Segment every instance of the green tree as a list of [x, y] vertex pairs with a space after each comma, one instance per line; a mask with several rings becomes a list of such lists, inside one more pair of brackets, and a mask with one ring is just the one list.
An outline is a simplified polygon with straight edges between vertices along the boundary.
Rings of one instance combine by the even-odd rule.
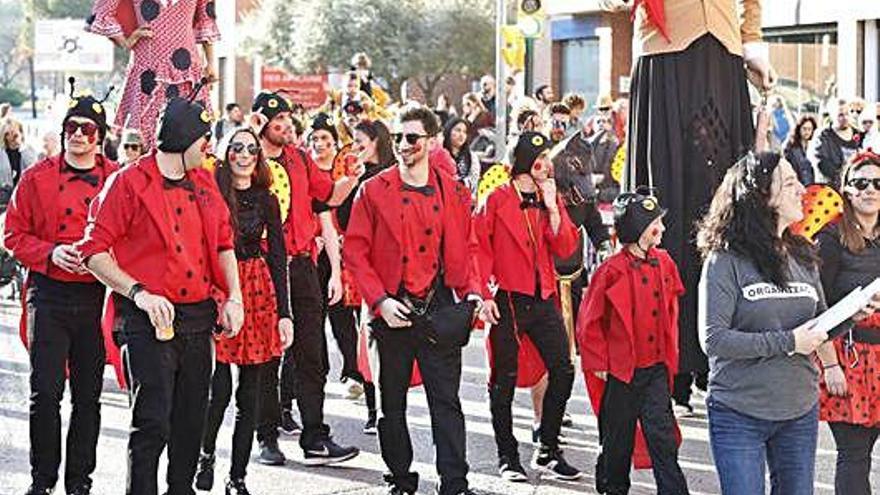
[[93, 2], [93, 0], [26, 0], [29, 7], [29, 14], [33, 15], [35, 19], [80, 18], [84, 20], [90, 15]]
[[426, 0], [265, 0], [254, 13], [249, 46], [269, 63], [302, 73], [347, 68], [352, 54], [362, 51], [372, 57], [374, 76], [387, 82], [393, 96], [399, 95], [399, 88], [405, 80], [419, 87], [429, 101], [433, 98], [436, 86], [444, 75], [478, 76], [492, 68], [494, 61], [494, 14], [492, 0], [449, 0], [442, 2]]
[[24, 27], [22, 5], [18, 2], [0, 2], [0, 87], [7, 88], [27, 69], [27, 49], [22, 43], [24, 35], [23, 31]]

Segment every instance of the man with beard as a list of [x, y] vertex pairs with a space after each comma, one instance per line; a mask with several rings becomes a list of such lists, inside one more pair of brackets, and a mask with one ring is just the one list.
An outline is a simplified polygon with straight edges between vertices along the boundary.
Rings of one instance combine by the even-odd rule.
[[83, 266], [81, 259], [72, 244], [81, 238], [85, 227], [90, 200], [97, 195], [107, 177], [118, 169], [117, 165], [97, 153], [107, 130], [106, 113], [101, 103], [90, 96], [78, 97], [72, 99], [62, 126], [64, 147], [61, 154], [49, 157], [24, 171], [7, 210], [3, 245], [29, 272], [25, 289], [27, 310], [22, 316], [22, 333], [30, 352], [30, 455], [32, 482], [27, 495], [45, 495], [52, 492], [58, 479], [58, 470], [61, 459], [61, 428], [60, 405], [65, 386], [65, 372], [69, 375], [73, 407], [68, 432], [64, 483], [67, 493], [73, 495], [89, 495], [91, 488], [91, 476], [96, 464], [96, 450], [100, 424], [100, 405], [105, 353], [100, 323], [105, 289]]
[[413, 451], [406, 421], [406, 398], [414, 362], [417, 358], [427, 394], [440, 483], [438, 491], [440, 495], [468, 494], [465, 423], [459, 397], [463, 350], [456, 345], [433, 344], [428, 336], [435, 331], [434, 325], [410, 308], [434, 306], [445, 307], [452, 302], [452, 291], [462, 299], [479, 301], [479, 285], [476, 264], [477, 247], [470, 211], [470, 191], [449, 176], [430, 167], [428, 152], [440, 130], [437, 118], [429, 108], [413, 106], [401, 115], [401, 132], [394, 137], [403, 163], [383, 171], [364, 184], [355, 200], [347, 230], [343, 256], [359, 287], [367, 305], [377, 317], [369, 326], [378, 348], [378, 380], [381, 414], [378, 425], [381, 454], [390, 472], [385, 478], [392, 494], [414, 494], [418, 488], [418, 473], [410, 472]]
[[305, 464], [311, 466], [333, 464], [354, 458], [360, 451], [355, 447], [337, 445], [331, 438], [329, 425], [324, 424], [324, 388], [329, 367], [325, 334], [322, 294], [316, 264], [318, 251], [316, 242], [317, 218], [312, 206], [315, 201], [336, 207], [352, 192], [364, 167], [352, 169], [350, 174], [334, 183], [330, 175], [321, 171], [305, 151], [292, 145], [295, 135], [290, 106], [286, 99], [275, 93], [262, 92], [255, 100], [252, 108], [253, 116], [267, 160], [282, 164], [290, 183], [289, 198], [281, 198], [280, 202], [289, 204], [289, 212], [282, 212], [286, 248], [289, 258], [290, 292], [295, 331], [294, 344], [285, 352], [281, 366], [280, 405], [277, 372], [269, 371], [264, 387], [258, 437], [261, 447], [260, 462], [271, 465], [282, 465], [286, 460], [277, 443], [279, 427], [290, 433], [297, 432], [292, 417], [292, 399], [296, 396], [303, 426], [299, 443], [304, 452]]
[[[157, 495], [159, 457], [168, 446], [167, 495], [190, 495], [198, 459], [213, 363], [212, 334], [216, 329], [234, 337], [240, 329], [244, 319], [238, 273], [228, 209], [210, 173], [201, 167], [210, 142], [210, 115], [201, 104], [175, 97], [168, 101], [161, 118], [156, 150], [109, 179], [90, 209], [89, 222], [82, 240], [74, 246], [93, 275], [114, 291], [111, 300], [125, 347], [133, 401], [128, 453], [127, 495]], [[219, 308], [212, 296], [213, 287], [219, 288], [222, 303]]]

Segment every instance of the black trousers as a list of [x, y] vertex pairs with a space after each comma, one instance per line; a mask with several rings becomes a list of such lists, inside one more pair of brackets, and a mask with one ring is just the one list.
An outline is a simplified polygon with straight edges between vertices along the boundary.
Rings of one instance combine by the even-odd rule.
[[436, 449], [436, 466], [440, 479], [439, 495], [457, 494], [468, 488], [467, 474], [465, 421], [460, 402], [459, 393], [462, 365], [462, 350], [457, 347], [440, 347], [430, 344], [422, 337], [417, 326], [400, 329], [390, 329], [379, 319], [371, 323], [378, 348], [380, 366], [377, 383], [380, 411], [378, 430], [381, 455], [390, 472], [386, 477], [387, 482], [409, 493], [416, 493], [418, 486], [418, 474], [410, 471], [413, 458], [413, 450], [406, 420], [407, 398], [414, 360], [418, 360], [427, 398], [431, 420], [433, 441]]
[[82, 485], [91, 485], [90, 476], [96, 465], [96, 450], [100, 427], [100, 397], [102, 389], [105, 354], [100, 322], [102, 312], [104, 289], [97, 284], [86, 284], [55, 282], [35, 274], [26, 295], [28, 336], [31, 369], [30, 380], [30, 461], [33, 484], [43, 487], [54, 487], [57, 481], [61, 457], [61, 428], [60, 405], [65, 387], [66, 373], [69, 373], [72, 409], [66, 442], [65, 488], [68, 492]]
[[[294, 342], [284, 355], [280, 363], [267, 365], [261, 404], [261, 410], [257, 437], [261, 442], [277, 439], [281, 408], [288, 407], [295, 395], [303, 425], [300, 444], [304, 449], [313, 444], [329, 431], [323, 422], [324, 388], [329, 370], [329, 363], [324, 327], [323, 298], [316, 266], [309, 257], [294, 257], [289, 264], [290, 288], [294, 327]], [[278, 375], [275, 369], [281, 365], [280, 388], [280, 399], [277, 391]]]
[[[245, 477], [252, 447], [259, 406], [261, 379], [266, 364], [238, 365], [238, 380], [235, 403], [236, 412], [233, 436], [230, 475], [230, 479], [241, 479]], [[213, 454], [216, 449], [216, 439], [232, 394], [232, 377], [231, 364], [216, 362], [211, 384], [209, 404], [207, 410], [205, 429], [202, 440], [202, 450], [206, 453]]]
[[160, 455], [167, 445], [168, 464], [167, 473], [168, 495], [193, 494], [192, 483], [196, 470], [205, 418], [213, 362], [211, 333], [217, 319], [216, 304], [211, 300], [191, 305], [175, 305], [175, 338], [164, 343], [155, 339], [155, 331], [147, 315], [122, 298], [117, 298], [127, 350], [126, 356], [131, 377], [133, 404], [129, 445], [129, 472], [126, 493], [132, 495], [156, 495], [158, 466]]
[[689, 493], [685, 478], [678, 464], [678, 449], [668, 383], [668, 371], [665, 365], [659, 364], [651, 367], [636, 369], [632, 381], [626, 384], [609, 374], [599, 414], [600, 439], [602, 450], [597, 466], [597, 485], [604, 483], [607, 495], [622, 495], [628, 493], [630, 486], [630, 472], [637, 420], [641, 422], [652, 464], [658, 495], [681, 495]]
[[828, 423], [835, 440], [837, 451], [837, 456], [835, 478], [835, 494], [840, 495], [868, 495], [872, 493], [870, 481], [873, 448], [880, 435], [880, 428], [871, 428], [853, 424], [837, 422]]
[[500, 319], [499, 324], [489, 332], [494, 365], [489, 384], [490, 407], [494, 432], [499, 456], [518, 457], [518, 444], [513, 434], [512, 421], [512, 405], [517, 377], [519, 345], [517, 331], [528, 335], [534, 343], [548, 371], [548, 387], [542, 403], [543, 411], [541, 425], [541, 443], [552, 449], [558, 448], [558, 438], [566, 405], [571, 393], [574, 377], [574, 368], [571, 360], [568, 340], [561, 317], [552, 300], [546, 300], [499, 290], [495, 298], [499, 307]]
[[357, 362], [357, 346], [358, 342], [356, 308], [344, 305], [343, 300], [333, 305], [329, 305], [327, 288], [331, 273], [330, 261], [325, 249], [318, 258], [318, 269], [324, 303], [324, 309], [330, 321], [332, 332], [343, 358], [343, 364], [341, 372], [341, 378], [348, 378], [363, 383], [364, 379], [359, 372]]

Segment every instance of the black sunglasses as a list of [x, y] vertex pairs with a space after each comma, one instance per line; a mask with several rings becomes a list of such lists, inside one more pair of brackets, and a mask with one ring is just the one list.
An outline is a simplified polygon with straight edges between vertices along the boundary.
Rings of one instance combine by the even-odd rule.
[[397, 144], [401, 144], [403, 139], [405, 138], [408, 144], [413, 145], [417, 143], [419, 139], [430, 137], [424, 134], [410, 133], [403, 134], [401, 133], [395, 133], [393, 136], [394, 140]]
[[863, 191], [867, 189], [871, 184], [875, 191], [880, 191], [880, 178], [875, 178], [871, 179], [865, 178], [853, 178], [848, 181], [846, 185], [853, 187], [859, 191]]
[[123, 145], [123, 149], [126, 150], [138, 150], [142, 149], [140, 144], [132, 143], [128, 143]]
[[241, 153], [246, 150], [250, 155], [255, 156], [259, 153], [260, 149], [257, 144], [253, 143], [246, 145], [240, 142], [234, 142], [230, 144], [230, 150], [236, 153]]

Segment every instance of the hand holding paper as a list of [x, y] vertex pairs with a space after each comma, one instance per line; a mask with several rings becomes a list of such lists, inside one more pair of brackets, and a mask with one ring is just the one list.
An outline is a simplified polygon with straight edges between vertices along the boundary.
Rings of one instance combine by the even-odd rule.
[[[880, 277], [866, 287], [857, 287], [834, 305], [816, 318], [816, 328], [829, 333], [835, 328], [850, 318], [857, 321], [868, 316], [880, 308], [880, 301], [878, 297], [880, 293]], [[833, 338], [837, 336], [832, 333], [829, 337]]]

